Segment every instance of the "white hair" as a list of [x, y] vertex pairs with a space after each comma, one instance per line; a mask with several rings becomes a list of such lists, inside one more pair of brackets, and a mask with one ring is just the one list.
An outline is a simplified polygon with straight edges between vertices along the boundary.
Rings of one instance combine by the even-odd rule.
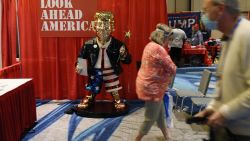
[[154, 30], [152, 33], [151, 31], [150, 38], [148, 38], [152, 41], [153, 41], [158, 44], [163, 45], [164, 39], [164, 32], [158, 29]]
[[239, 4], [238, 0], [212, 0], [213, 4], [224, 4], [226, 8], [226, 11], [230, 13], [231, 14], [239, 14], [240, 12]]
[[156, 25], [156, 29], [150, 34], [150, 38], [148, 38], [152, 41], [156, 42], [158, 44], [163, 45], [163, 44], [167, 37], [171, 35], [172, 31], [173, 30], [166, 25], [167, 24], [160, 23]]

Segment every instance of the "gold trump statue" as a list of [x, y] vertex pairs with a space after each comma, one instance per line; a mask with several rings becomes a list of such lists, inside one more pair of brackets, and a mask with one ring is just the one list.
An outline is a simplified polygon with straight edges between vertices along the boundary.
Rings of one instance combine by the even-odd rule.
[[[128, 51], [124, 43], [115, 38], [111, 35], [114, 30], [114, 17], [112, 13], [106, 11], [96, 12], [94, 18], [95, 21], [94, 30], [97, 36], [85, 42], [78, 56], [78, 59], [87, 59], [87, 65], [88, 83], [85, 88], [90, 91], [90, 95], [86, 96], [78, 106], [78, 108], [83, 109], [90, 107], [94, 103], [96, 95], [101, 92], [102, 85], [104, 85], [106, 92], [111, 94], [114, 100], [114, 105], [117, 110], [122, 110], [125, 108], [125, 104], [121, 100], [118, 91], [122, 89], [119, 79], [119, 75], [123, 72], [122, 71], [121, 63], [128, 64], [131, 62], [131, 56]], [[79, 74], [82, 70], [82, 69], [77, 62], [76, 70]]]

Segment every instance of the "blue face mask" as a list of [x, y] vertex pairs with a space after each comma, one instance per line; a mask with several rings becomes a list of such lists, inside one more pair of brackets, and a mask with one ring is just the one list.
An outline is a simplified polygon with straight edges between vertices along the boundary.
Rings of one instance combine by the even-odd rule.
[[207, 15], [204, 14], [201, 18], [202, 21], [206, 29], [211, 30], [217, 29], [218, 27], [218, 22], [217, 21], [213, 21], [209, 19]]

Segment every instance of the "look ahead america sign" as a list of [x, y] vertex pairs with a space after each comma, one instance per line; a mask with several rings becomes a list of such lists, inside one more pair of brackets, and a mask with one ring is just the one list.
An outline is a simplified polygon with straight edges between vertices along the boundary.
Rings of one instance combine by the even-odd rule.
[[94, 35], [93, 28], [93, 18], [96, 11], [96, 0], [39, 0], [41, 1], [40, 6], [40, 10], [39, 14], [40, 20], [40, 33], [41, 37], [90, 37]]

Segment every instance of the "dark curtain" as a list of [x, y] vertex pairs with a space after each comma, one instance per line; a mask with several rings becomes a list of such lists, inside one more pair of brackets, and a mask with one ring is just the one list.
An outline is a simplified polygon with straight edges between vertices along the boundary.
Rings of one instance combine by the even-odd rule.
[[[86, 78], [80, 76], [75, 73], [75, 62], [79, 51], [84, 41], [90, 38], [41, 38], [39, 35], [39, 17], [38, 13], [40, 0], [19, 0], [18, 8], [20, 36], [21, 56], [23, 77], [30, 77], [34, 79], [35, 85], [36, 97], [43, 99], [74, 99], [81, 98], [88, 93], [84, 89]], [[132, 63], [128, 65], [123, 65], [124, 71], [120, 78], [123, 88], [123, 89], [120, 93], [122, 98], [129, 99], [136, 99], [137, 97], [135, 91], [135, 81], [137, 73], [136, 61], [140, 61], [144, 46], [149, 42], [148, 38], [150, 33], [158, 22], [166, 23], [167, 16], [166, 7], [166, 0], [145, 0], [141, 1], [137, 0], [98, 0], [97, 3], [98, 10], [109, 10], [113, 12], [115, 17], [115, 32], [112, 34], [119, 39], [125, 41], [129, 50], [132, 55]], [[125, 32], [130, 30], [132, 34], [131, 39], [125, 40]], [[110, 95], [102, 94], [97, 97], [100, 99], [109, 99]]]
[[2, 0], [2, 22], [2, 37], [1, 35], [2, 41], [1, 43], [2, 47], [2, 61], [3, 67], [9, 66], [16, 63], [16, 56], [17, 38], [17, 34], [16, 13], [16, 0]]

